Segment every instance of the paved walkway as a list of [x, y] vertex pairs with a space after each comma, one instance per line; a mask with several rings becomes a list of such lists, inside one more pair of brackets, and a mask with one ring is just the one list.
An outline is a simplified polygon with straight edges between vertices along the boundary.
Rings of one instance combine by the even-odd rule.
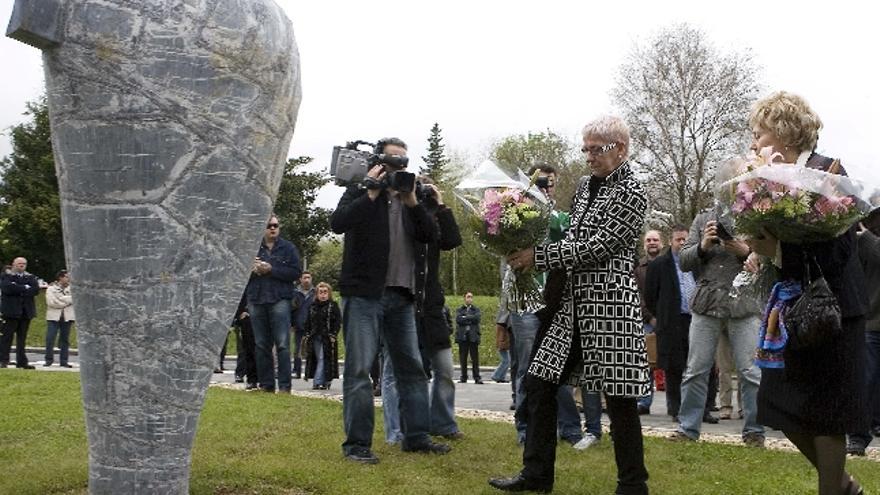
[[[483, 368], [484, 384], [478, 385], [470, 381], [464, 384], [456, 383], [456, 415], [513, 423], [513, 413], [510, 409], [511, 401], [511, 388], [509, 383], [495, 383], [489, 378], [494, 368]], [[666, 398], [664, 392], [655, 392], [654, 401], [649, 415], [640, 416], [645, 434], [653, 436], [666, 436], [674, 430], [676, 426], [666, 413]], [[739, 419], [721, 420], [718, 424], [703, 424], [701, 440], [739, 444], [744, 420]], [[301, 379], [292, 381], [293, 394], [305, 396], [318, 397], [341, 401], [342, 387], [342, 379], [334, 380], [330, 390], [311, 390], [311, 382]], [[60, 368], [57, 363], [50, 367], [43, 367], [43, 352], [28, 352], [30, 363], [35, 366], [37, 371], [60, 372], [79, 372], [78, 356], [72, 354], [70, 358], [71, 369]], [[234, 371], [212, 374], [211, 385], [234, 389], [244, 390], [244, 385], [234, 383]], [[766, 433], [768, 447], [786, 449], [794, 448], [779, 431], [769, 430]], [[868, 450], [868, 457], [874, 460], [880, 461], [880, 440], [876, 440]], [[227, 370], [233, 370], [235, 365], [234, 359], [227, 359], [224, 365]], [[607, 429], [609, 422], [607, 416], [603, 415], [603, 425]], [[381, 405], [381, 398], [377, 398], [377, 405]], [[515, 438], [512, 430], [510, 435]]]

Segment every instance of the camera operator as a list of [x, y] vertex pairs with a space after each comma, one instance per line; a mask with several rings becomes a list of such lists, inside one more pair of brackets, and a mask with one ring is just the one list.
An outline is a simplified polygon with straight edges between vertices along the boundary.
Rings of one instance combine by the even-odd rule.
[[[432, 442], [429, 436], [429, 406], [427, 380], [419, 350], [415, 319], [416, 277], [424, 277], [425, 265], [417, 262], [425, 244], [435, 240], [435, 226], [432, 218], [416, 196], [413, 175], [400, 172], [406, 165], [406, 144], [397, 137], [379, 140], [374, 151], [376, 165], [371, 168], [362, 184], [348, 186], [330, 220], [332, 231], [345, 235], [343, 261], [339, 284], [342, 297], [343, 329], [346, 347], [343, 390], [344, 426], [346, 438], [342, 446], [344, 456], [353, 461], [372, 464], [379, 461], [371, 451], [374, 422], [373, 394], [369, 372], [382, 340], [390, 356], [400, 397], [400, 408], [403, 430], [402, 450], [445, 454], [451, 449], [446, 445]], [[413, 180], [401, 186], [396, 179], [407, 176]]]

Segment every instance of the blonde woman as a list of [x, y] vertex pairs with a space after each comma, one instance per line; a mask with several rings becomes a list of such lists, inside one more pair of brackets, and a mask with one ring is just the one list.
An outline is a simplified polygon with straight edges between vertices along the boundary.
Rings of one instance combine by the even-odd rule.
[[[783, 368], [764, 367], [758, 395], [758, 423], [783, 431], [818, 471], [820, 495], [856, 494], [863, 493], [857, 482], [845, 472], [845, 432], [867, 430], [867, 420], [860, 394], [863, 379], [866, 301], [864, 274], [857, 255], [856, 233], [854, 228], [836, 238], [826, 242], [800, 245], [780, 243], [769, 235], [750, 241], [753, 251], [762, 255], [781, 258], [781, 281], [799, 282], [803, 279], [805, 263], [813, 266], [810, 273], [817, 274], [817, 264], [837, 299], [841, 310], [843, 331], [841, 338], [819, 349], [795, 349], [788, 346], [782, 353]], [[754, 104], [749, 120], [753, 133], [752, 151], [757, 152], [768, 146], [782, 155], [781, 161], [828, 172], [834, 160], [815, 153], [821, 121], [804, 99], [796, 95], [782, 91], [770, 95]], [[840, 167], [836, 172], [846, 174]]]
[[329, 389], [333, 378], [338, 378], [338, 347], [337, 340], [341, 325], [341, 316], [339, 307], [332, 297], [332, 286], [322, 281], [316, 287], [316, 298], [310, 307], [304, 330], [306, 359], [305, 379], [313, 379], [313, 390], [324, 390]]

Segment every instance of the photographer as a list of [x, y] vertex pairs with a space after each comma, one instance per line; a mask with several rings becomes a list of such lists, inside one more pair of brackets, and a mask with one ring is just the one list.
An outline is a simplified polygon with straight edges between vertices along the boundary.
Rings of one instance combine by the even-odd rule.
[[373, 464], [379, 461], [371, 451], [374, 422], [373, 396], [369, 371], [378, 351], [380, 337], [390, 355], [400, 397], [403, 432], [402, 450], [445, 454], [450, 450], [448, 446], [431, 442], [429, 435], [429, 409], [427, 379], [419, 352], [415, 318], [416, 277], [424, 277], [426, 267], [417, 261], [424, 244], [435, 240], [435, 225], [424, 206], [419, 204], [415, 192], [414, 175], [402, 172], [406, 165], [406, 144], [396, 137], [377, 142], [374, 163], [363, 183], [348, 186], [330, 220], [333, 232], [345, 235], [343, 261], [339, 284], [342, 297], [343, 329], [346, 347], [343, 389], [344, 424], [346, 439], [342, 446], [345, 457], [354, 461]]
[[731, 298], [730, 292], [735, 278], [750, 255], [750, 248], [744, 241], [732, 238], [720, 225], [714, 212], [706, 210], [696, 216], [686, 242], [680, 252], [680, 267], [683, 272], [693, 272], [696, 285], [688, 304], [691, 315], [687, 361], [681, 384], [681, 400], [679, 414], [680, 425], [671, 438], [678, 440], [697, 440], [701, 432], [701, 424], [712, 417], [705, 414], [709, 382], [721, 333], [726, 332], [731, 344], [742, 391], [744, 422], [741, 439], [747, 446], [764, 447], [764, 427], [757, 422], [757, 394], [762, 372], [753, 362], [760, 321], [761, 309], [757, 303], [746, 298]]

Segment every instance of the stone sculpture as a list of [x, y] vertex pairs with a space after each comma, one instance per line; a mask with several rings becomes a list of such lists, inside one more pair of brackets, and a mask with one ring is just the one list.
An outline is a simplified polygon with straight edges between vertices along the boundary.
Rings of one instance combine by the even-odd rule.
[[7, 35], [42, 49], [54, 151], [59, 182], [66, 254], [75, 289], [83, 395], [89, 443], [89, 485], [91, 493], [188, 493], [191, 448], [209, 380], [279, 186], [301, 96], [298, 55], [290, 21], [272, 0], [16, 0]]

